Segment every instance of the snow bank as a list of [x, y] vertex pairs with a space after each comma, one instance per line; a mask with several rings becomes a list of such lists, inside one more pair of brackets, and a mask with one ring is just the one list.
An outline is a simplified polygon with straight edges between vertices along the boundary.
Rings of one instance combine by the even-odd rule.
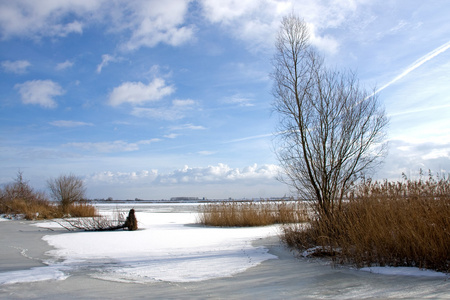
[[[251, 242], [256, 239], [276, 235], [278, 227], [274, 226], [251, 228], [217, 228], [194, 225], [196, 213], [136, 213], [140, 229], [136, 231], [90, 232], [80, 232], [46, 236], [42, 238], [57, 249], [47, 253], [56, 259], [65, 259], [61, 266], [74, 270], [86, 265], [95, 270], [93, 277], [110, 280], [138, 282], [164, 281], [179, 282], [200, 281], [214, 278], [230, 276], [257, 265], [265, 260], [278, 258], [270, 254], [266, 248], [252, 246]], [[40, 226], [49, 227], [49, 223], [40, 223]], [[55, 266], [50, 262], [51, 268]]]

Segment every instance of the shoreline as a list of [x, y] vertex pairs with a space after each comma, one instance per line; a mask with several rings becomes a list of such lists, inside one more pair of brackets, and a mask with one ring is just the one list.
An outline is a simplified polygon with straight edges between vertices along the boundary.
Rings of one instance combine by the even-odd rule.
[[[333, 267], [326, 261], [302, 259], [297, 258], [280, 242], [278, 237], [269, 237], [253, 241], [254, 246], [265, 246], [271, 254], [276, 255], [279, 259], [269, 259], [256, 266], [229, 277], [225, 277], [196, 282], [183, 282], [179, 283], [159, 281], [145, 284], [108, 281], [91, 277], [93, 270], [83, 266], [72, 272], [63, 280], [51, 280], [0, 285], [0, 299], [24, 299], [58, 298], [63, 295], [67, 299], [95, 299], [154, 298], [174, 299], [189, 298], [275, 299], [358, 298], [365, 297], [384, 298], [388, 297], [407, 298], [416, 298], [431, 297], [439, 299], [450, 297], [450, 281], [443, 279], [400, 276], [388, 276], [359, 271], [343, 267]], [[0, 221], [0, 272], [17, 271], [46, 266], [44, 262], [52, 258], [44, 253], [54, 248], [42, 240], [43, 236], [69, 232], [59, 229], [48, 229], [32, 226], [39, 221]]]

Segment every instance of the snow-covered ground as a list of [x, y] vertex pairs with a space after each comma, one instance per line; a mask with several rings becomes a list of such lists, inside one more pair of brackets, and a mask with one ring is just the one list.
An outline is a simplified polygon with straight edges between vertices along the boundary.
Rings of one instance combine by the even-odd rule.
[[[277, 257], [268, 253], [266, 248], [252, 246], [252, 240], [277, 235], [277, 226], [271, 226], [252, 228], [215, 228], [196, 225], [197, 214], [193, 212], [183, 212], [167, 213], [168, 206], [159, 206], [160, 212], [148, 212], [141, 208], [135, 213], [139, 223], [139, 231], [83, 232], [71, 232], [55, 235], [44, 236], [44, 241], [57, 249], [47, 252], [53, 258], [47, 261], [48, 267], [40, 267], [28, 270], [5, 273], [0, 273], [0, 284], [53, 279], [65, 279], [74, 270], [81, 268], [89, 268], [92, 272], [91, 276], [108, 280], [138, 282], [142, 283], [156, 281], [182, 282], [199, 281], [220, 277], [232, 276], [269, 259], [276, 259]], [[60, 226], [54, 222], [42, 222], [35, 225], [50, 228]], [[108, 206], [100, 206], [105, 214], [110, 214], [112, 209]], [[148, 205], [148, 211], [158, 210], [158, 207]]]
[[[200, 226], [196, 224], [197, 216], [196, 209], [197, 205], [167, 204], [140, 205], [135, 207], [140, 230], [136, 231], [88, 232], [70, 232], [43, 236], [44, 240], [56, 249], [48, 252], [50, 259], [46, 262], [47, 266], [34, 268], [30, 270], [22, 270], [0, 273], [0, 284], [49, 280], [64, 280], [77, 270], [87, 270], [91, 277], [112, 281], [145, 283], [158, 281], [175, 282], [193, 282], [236, 275], [267, 260], [278, 258], [264, 247], [251, 245], [253, 241], [263, 238], [278, 235], [278, 226], [270, 226], [251, 228], [219, 228]], [[361, 270], [379, 274], [396, 275], [445, 277], [445, 274], [432, 271], [425, 271], [414, 268], [388, 268], [365, 268]], [[105, 214], [110, 214], [118, 207], [110, 205], [99, 205], [99, 210]], [[34, 225], [47, 228], [60, 226], [54, 222], [41, 222]], [[119, 209], [127, 211], [130, 207], [122, 205]]]

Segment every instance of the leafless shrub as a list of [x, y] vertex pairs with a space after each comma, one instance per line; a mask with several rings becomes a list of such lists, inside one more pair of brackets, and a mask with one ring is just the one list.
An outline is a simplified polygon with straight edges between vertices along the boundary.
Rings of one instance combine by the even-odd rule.
[[126, 213], [122, 211], [116, 210], [112, 216], [98, 216], [86, 218], [66, 218], [57, 220], [53, 220], [64, 228], [70, 231], [82, 230], [87, 231], [111, 231], [115, 230], [128, 228], [128, 230], [138, 230], [137, 221], [134, 214], [134, 209], [131, 209], [129, 213], [128, 217], [125, 217]]
[[85, 199], [85, 188], [82, 180], [71, 173], [70, 175], [62, 175], [57, 178], [48, 180], [47, 183], [52, 198], [60, 203], [60, 205], [64, 213], [67, 213], [70, 206], [74, 203], [79, 202]]

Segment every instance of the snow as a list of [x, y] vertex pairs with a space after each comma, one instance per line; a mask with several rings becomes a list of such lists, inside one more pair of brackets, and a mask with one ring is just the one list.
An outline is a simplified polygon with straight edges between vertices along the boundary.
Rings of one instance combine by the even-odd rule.
[[[192, 209], [181, 206], [174, 207], [164, 206], [158, 207], [154, 205], [150, 207], [136, 207], [136, 216], [139, 222], [139, 231], [84, 232], [66, 232], [44, 236], [43, 240], [56, 249], [47, 252], [50, 259], [44, 262], [47, 266], [32, 268], [33, 269], [7, 272], [0, 272], [0, 285], [22, 282], [32, 282], [48, 280], [63, 280], [79, 271], [86, 272], [93, 277], [112, 281], [146, 283], [155, 281], [178, 282], [193, 282], [232, 276], [270, 259], [277, 259], [277, 256], [270, 254], [267, 248], [254, 246], [252, 242], [259, 239], [277, 235], [279, 231], [279, 226], [271, 226], [247, 228], [221, 228], [196, 225], [197, 214]], [[359, 269], [367, 272], [389, 275], [447, 277], [447, 274], [414, 268], [371, 267]], [[54, 228], [60, 226], [56, 222], [49, 221], [33, 224], [37, 227]], [[101, 213], [110, 216], [117, 207], [99, 206]], [[304, 255], [311, 254], [305, 251]]]
[[[231, 276], [255, 266], [268, 259], [277, 259], [265, 247], [252, 247], [252, 241], [257, 239], [277, 235], [277, 226], [271, 226], [251, 228], [217, 228], [195, 225], [197, 214], [193, 213], [155, 213], [137, 212], [136, 216], [139, 222], [140, 231], [79, 232], [44, 236], [44, 240], [57, 249], [47, 252], [56, 260], [65, 260], [58, 266], [74, 270], [87, 265], [98, 270], [92, 276], [109, 280], [138, 282], [142, 283], [156, 281], [183, 282], [200, 281], [214, 278]], [[55, 223], [44, 222], [37, 225], [44, 227], [53, 227]], [[57, 266], [50, 261], [51, 268]]]

